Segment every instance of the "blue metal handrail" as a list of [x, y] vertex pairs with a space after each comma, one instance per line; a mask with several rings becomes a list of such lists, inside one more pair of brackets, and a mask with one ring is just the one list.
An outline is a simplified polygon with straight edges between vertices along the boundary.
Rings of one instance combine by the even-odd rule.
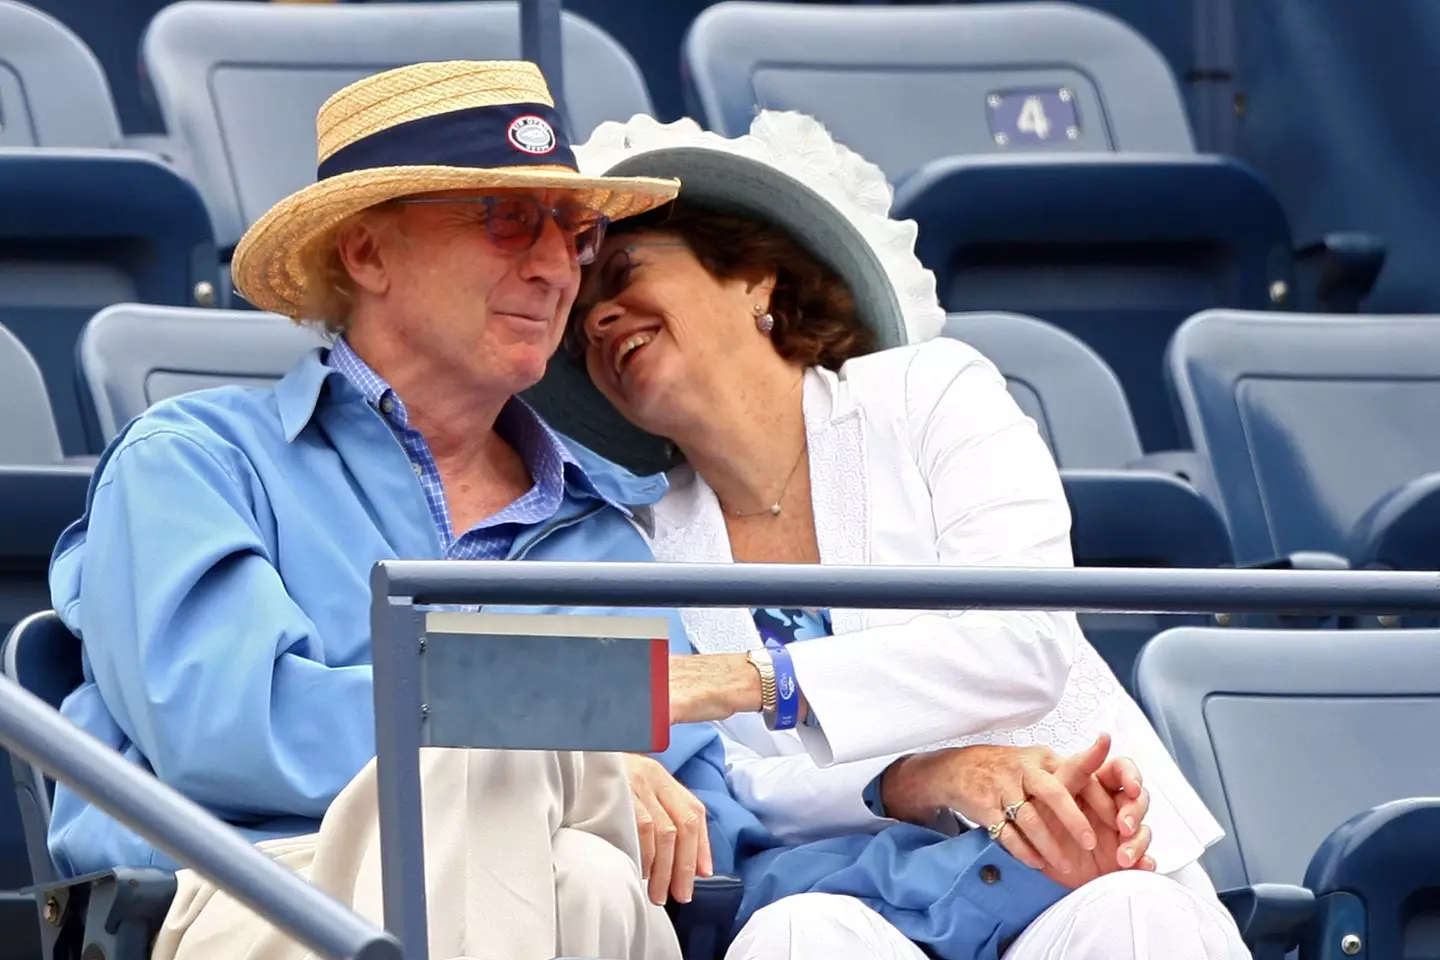
[[46, 703], [7, 678], [0, 678], [0, 743], [14, 755], [40, 767], [179, 862], [190, 867], [315, 953], [338, 960], [402, 960], [399, 941], [255, 849], [240, 834], [188, 799], [128, 762], [117, 752], [77, 728]]
[[1440, 573], [1369, 571], [1194, 570], [1097, 568], [1043, 569], [585, 562], [409, 561], [379, 562], [373, 569], [371, 618], [384, 905], [388, 929], [401, 939], [411, 960], [423, 959], [427, 941], [419, 762], [421, 716], [418, 606], [442, 604], [525, 606], [674, 607], [827, 607], [958, 610], [977, 609], [1163, 613], [1420, 614], [1440, 612]]
[[564, 562], [516, 563], [505, 561], [385, 561], [376, 566], [371, 585], [376, 597], [405, 597], [417, 604], [586, 605], [613, 607], [747, 607], [751, 606], [922, 609], [1062, 610], [1080, 612], [1174, 613], [1266, 613], [1296, 615], [1427, 614], [1440, 612], [1440, 573], [1381, 571], [1325, 571], [1117, 568], [868, 567], [773, 564], [692, 564]]

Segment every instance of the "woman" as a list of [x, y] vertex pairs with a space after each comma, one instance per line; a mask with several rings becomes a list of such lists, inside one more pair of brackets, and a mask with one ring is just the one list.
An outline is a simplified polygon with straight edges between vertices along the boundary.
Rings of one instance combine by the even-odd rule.
[[[671, 491], [655, 509], [653, 547], [659, 561], [922, 565], [1069, 566], [1069, 513], [1055, 467], [1033, 423], [1018, 410], [994, 365], [962, 342], [934, 339], [943, 320], [931, 277], [913, 256], [914, 226], [888, 220], [889, 193], [879, 170], [833, 142], [816, 122], [795, 114], [761, 114], [748, 137], [728, 142], [685, 122], [664, 126], [642, 118], [602, 127], [579, 153], [583, 170], [679, 177], [682, 195], [674, 208], [616, 225], [585, 278], [572, 317], [572, 340], [597, 391], [641, 432], [669, 440], [684, 463], [670, 470]], [[1168, 886], [1146, 888], [1163, 940], [1104, 945], [1109, 954], [1226, 957], [1246, 955], [1197, 858], [1222, 833], [1129, 697], [1082, 635], [1072, 614], [1056, 612], [834, 610], [689, 610], [682, 613], [699, 656], [674, 661], [672, 691], [678, 719], [723, 721], [733, 790], [775, 836], [788, 843], [878, 830], [894, 818], [924, 823], [946, 807], [977, 823], [1027, 866], [1065, 866], [1059, 830], [1070, 796], [1054, 787], [1055, 760], [1107, 732], [1146, 777], [1153, 857]], [[904, 938], [863, 916], [848, 920], [875, 952], [910, 956]], [[750, 919], [767, 927], [771, 947], [793, 919], [779, 902]], [[974, 750], [989, 751], [984, 775], [974, 775]], [[782, 705], [773, 691], [798, 691]]]

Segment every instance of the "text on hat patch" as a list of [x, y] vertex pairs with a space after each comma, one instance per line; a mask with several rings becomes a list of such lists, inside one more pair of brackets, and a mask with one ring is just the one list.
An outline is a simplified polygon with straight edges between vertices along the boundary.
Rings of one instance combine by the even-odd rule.
[[507, 137], [512, 146], [523, 152], [534, 155], [548, 154], [556, 148], [557, 140], [554, 130], [546, 120], [536, 115], [526, 115], [513, 120], [507, 131]]

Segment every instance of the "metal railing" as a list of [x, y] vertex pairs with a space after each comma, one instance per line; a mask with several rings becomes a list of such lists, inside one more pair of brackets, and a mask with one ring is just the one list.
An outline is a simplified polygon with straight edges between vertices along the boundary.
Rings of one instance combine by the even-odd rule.
[[193, 802], [124, 759], [122, 755], [77, 728], [47, 704], [7, 678], [0, 678], [0, 741], [14, 755], [36, 765], [182, 864], [191, 867], [306, 947], [325, 957], [365, 960], [402, 960], [398, 939], [380, 929], [254, 848], [242, 835]]
[[422, 960], [428, 955], [418, 769], [420, 605], [591, 606], [605, 607], [790, 606], [913, 609], [1034, 609], [1084, 612], [1362, 614], [1421, 615], [1440, 613], [1440, 573], [1115, 569], [1033, 569], [623, 563], [392, 561], [377, 564], [372, 575], [372, 618], [382, 853], [387, 934], [256, 850], [238, 833], [68, 722], [50, 707], [9, 680], [0, 680], [0, 742], [20, 758], [36, 764], [178, 861], [196, 870], [308, 948], [327, 957], [372, 960]]
[[386, 927], [401, 940], [409, 960], [424, 960], [427, 937], [419, 763], [423, 711], [421, 697], [422, 622], [415, 607], [433, 605], [643, 608], [692, 607], [820, 607], [943, 610], [971, 609], [1143, 613], [1265, 613], [1299, 615], [1419, 615], [1440, 613], [1440, 573], [1368, 571], [1279, 571], [1092, 568], [1040, 569], [584, 562], [438, 561], [387, 561], [377, 564], [371, 576], [378, 782]]

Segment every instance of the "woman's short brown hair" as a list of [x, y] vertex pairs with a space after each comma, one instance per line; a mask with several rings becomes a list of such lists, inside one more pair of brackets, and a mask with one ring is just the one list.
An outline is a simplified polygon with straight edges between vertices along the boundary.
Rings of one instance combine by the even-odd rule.
[[772, 273], [777, 277], [769, 308], [774, 321], [771, 337], [781, 357], [804, 366], [820, 366], [834, 370], [848, 360], [875, 351], [875, 335], [856, 318], [854, 298], [847, 284], [834, 272], [802, 248], [785, 230], [762, 221], [719, 211], [682, 200], [655, 211], [610, 226], [611, 236], [659, 229], [682, 239], [707, 271], [720, 280], [760, 279]]

